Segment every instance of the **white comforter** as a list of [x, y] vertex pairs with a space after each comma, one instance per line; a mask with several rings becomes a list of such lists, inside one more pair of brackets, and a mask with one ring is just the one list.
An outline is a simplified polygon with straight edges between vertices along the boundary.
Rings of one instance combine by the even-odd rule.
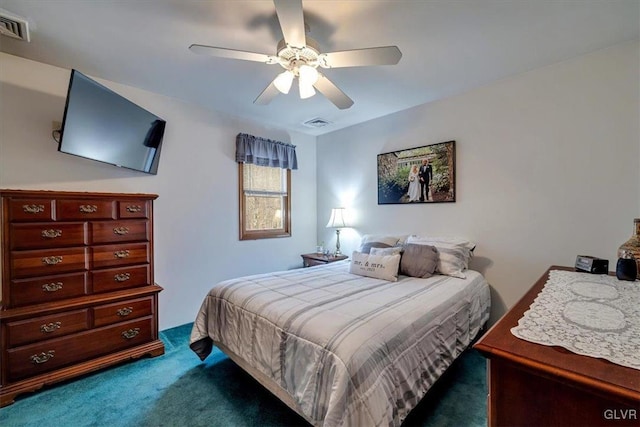
[[223, 282], [215, 286], [206, 297], [195, 321], [191, 336], [192, 348], [204, 359], [210, 350], [206, 344], [212, 341], [220, 342], [250, 365], [270, 378], [292, 396], [301, 412], [316, 425], [333, 426], [376, 426], [399, 425], [439, 376], [468, 345], [488, 319], [490, 303], [488, 284], [478, 272], [466, 271], [467, 279], [437, 275], [427, 279], [400, 277], [397, 283], [348, 274], [348, 260], [323, 266], [245, 277]]

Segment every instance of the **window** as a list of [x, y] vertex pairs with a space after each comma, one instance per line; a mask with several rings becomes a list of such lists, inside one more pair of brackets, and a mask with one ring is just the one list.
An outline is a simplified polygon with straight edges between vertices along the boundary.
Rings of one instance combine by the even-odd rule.
[[260, 166], [248, 163], [238, 163], [239, 171], [240, 225], [240, 240], [248, 240], [291, 236], [291, 222], [290, 218], [291, 202], [290, 194], [291, 170], [278, 167]]
[[291, 169], [297, 169], [297, 158], [294, 145], [241, 133], [236, 136], [236, 160], [239, 166], [239, 184], [240, 240], [248, 240], [291, 236], [291, 199], [290, 195], [291, 179]]

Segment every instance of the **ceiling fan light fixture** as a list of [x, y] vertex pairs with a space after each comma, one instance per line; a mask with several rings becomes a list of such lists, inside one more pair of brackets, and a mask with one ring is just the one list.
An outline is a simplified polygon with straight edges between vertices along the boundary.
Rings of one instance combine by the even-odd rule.
[[314, 85], [317, 81], [319, 77], [318, 72], [316, 68], [305, 64], [306, 65], [301, 65], [298, 69], [298, 73], [301, 85], [310, 86]]
[[302, 79], [299, 79], [299, 88], [300, 98], [302, 99], [306, 99], [311, 97], [315, 95], [315, 90], [312, 84], [305, 84]]
[[287, 95], [293, 83], [294, 75], [291, 71], [287, 70], [280, 74], [274, 79], [273, 84], [280, 92]]
[[300, 98], [304, 99], [314, 96], [317, 91], [341, 110], [349, 108], [355, 103], [328, 78], [318, 72], [317, 68], [335, 68], [389, 65], [397, 64], [403, 55], [397, 46], [383, 46], [321, 53], [321, 49], [318, 43], [306, 34], [309, 30], [304, 21], [304, 13], [301, 0], [273, 0], [277, 17], [283, 38], [278, 42], [275, 55], [270, 55], [221, 47], [193, 44], [188, 49], [197, 54], [207, 54], [215, 57], [251, 61], [280, 66], [286, 70], [274, 78], [254, 101], [255, 105], [268, 105], [279, 93], [288, 94], [294, 79], [298, 78]]

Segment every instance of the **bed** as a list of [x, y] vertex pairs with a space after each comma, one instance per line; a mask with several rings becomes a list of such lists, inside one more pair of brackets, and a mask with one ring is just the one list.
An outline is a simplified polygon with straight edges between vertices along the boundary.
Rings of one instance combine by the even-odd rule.
[[244, 277], [219, 283], [207, 294], [195, 320], [190, 341], [191, 347], [203, 361], [215, 345], [312, 425], [323, 426], [376, 426], [399, 425], [451, 363], [468, 347], [488, 319], [490, 307], [489, 285], [480, 273], [466, 269], [464, 278], [436, 274], [427, 279], [399, 275], [396, 282], [351, 273], [351, 259], [320, 266]]

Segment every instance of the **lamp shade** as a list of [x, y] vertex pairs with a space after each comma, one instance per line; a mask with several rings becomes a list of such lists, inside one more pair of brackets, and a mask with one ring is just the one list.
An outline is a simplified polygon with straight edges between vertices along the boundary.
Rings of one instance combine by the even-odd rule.
[[300, 84], [304, 85], [313, 86], [317, 81], [319, 77], [319, 73], [314, 67], [307, 65], [302, 65], [298, 68], [298, 72]]
[[292, 84], [294, 78], [294, 74], [291, 71], [287, 70], [277, 76], [273, 82], [274, 86], [283, 94], [288, 94]]
[[302, 99], [306, 99], [311, 97], [315, 95], [315, 90], [313, 86], [308, 84], [304, 84], [302, 79], [299, 79], [299, 90], [300, 98]]
[[329, 221], [326, 227], [329, 228], [340, 228], [349, 227], [348, 222], [346, 218], [346, 209], [341, 207], [342, 208], [333, 208], [331, 214]]

